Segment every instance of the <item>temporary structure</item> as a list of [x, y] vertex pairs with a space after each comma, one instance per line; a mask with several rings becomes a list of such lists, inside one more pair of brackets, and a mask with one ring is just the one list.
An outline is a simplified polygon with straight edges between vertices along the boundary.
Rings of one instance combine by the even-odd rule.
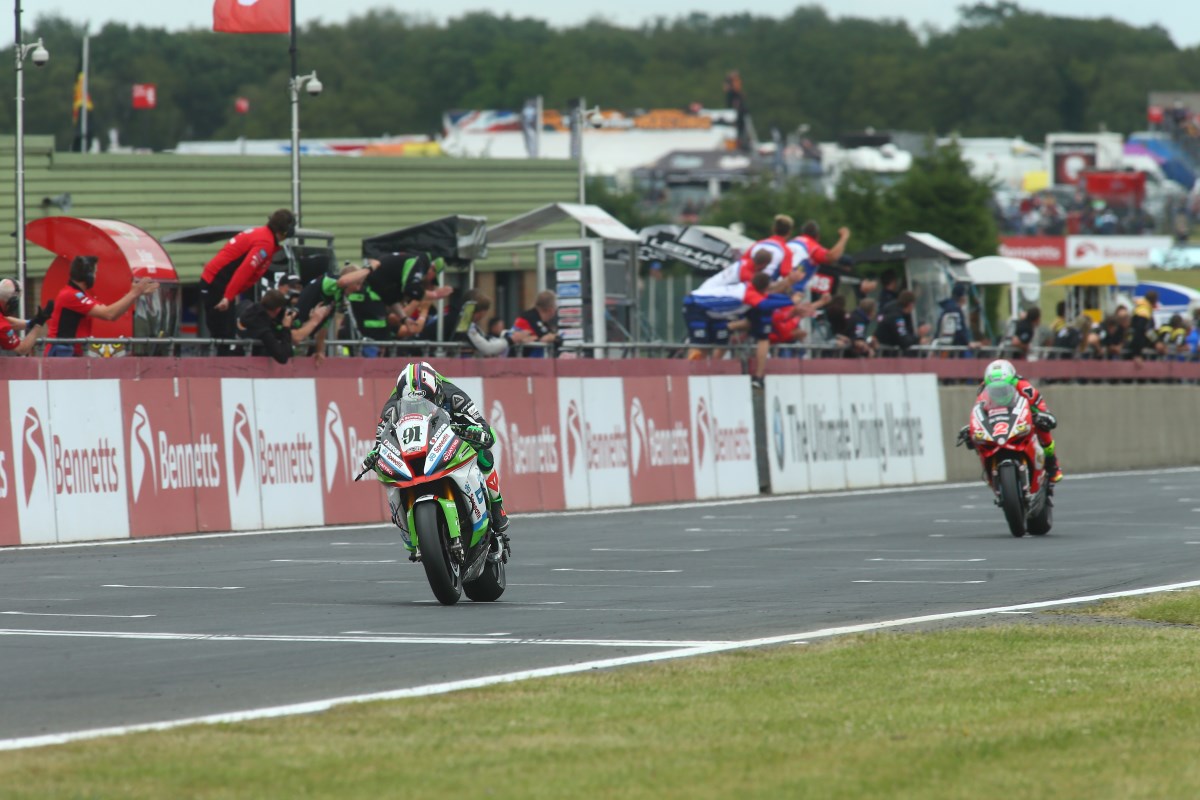
[[995, 256], [989, 256], [972, 260], [964, 265], [968, 281], [977, 286], [1000, 285], [1009, 286], [1010, 318], [1016, 319], [1023, 303], [1036, 303], [1040, 297], [1041, 285], [1040, 270], [1030, 262], [1024, 259]]

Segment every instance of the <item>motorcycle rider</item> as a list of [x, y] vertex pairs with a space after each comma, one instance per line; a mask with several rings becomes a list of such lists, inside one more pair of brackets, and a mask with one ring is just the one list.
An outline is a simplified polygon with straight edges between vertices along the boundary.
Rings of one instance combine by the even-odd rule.
[[495, 533], [504, 535], [510, 524], [505, 512], [493, 455], [490, 448], [495, 444], [495, 434], [470, 397], [461, 389], [441, 375], [428, 362], [414, 362], [407, 365], [399, 374], [395, 388], [381, 412], [376, 431], [376, 445], [369, 455], [367, 465], [373, 467], [373, 459], [378, 457], [379, 444], [388, 425], [397, 422], [399, 402], [406, 397], [423, 397], [444, 410], [450, 415], [455, 433], [478, 451], [477, 461], [488, 490]]
[[[1034, 410], [1033, 420], [1039, 442], [1045, 454], [1045, 469], [1053, 484], [1062, 480], [1063, 474], [1055, 450], [1055, 442], [1050, 432], [1057, 426], [1057, 420], [1048, 410], [1044, 399], [1036, 388], [1029, 381], [1018, 374], [1010, 360], [998, 359], [987, 365], [983, 380], [979, 387], [979, 395], [977, 402], [983, 399], [983, 393], [991, 389], [991, 393], [994, 398], [1008, 387], [1014, 397], [1017, 392], [1026, 397]], [[969, 439], [969, 426], [964, 426], [959, 433], [959, 439], [965, 442], [969, 448], [974, 449], [973, 444]]]

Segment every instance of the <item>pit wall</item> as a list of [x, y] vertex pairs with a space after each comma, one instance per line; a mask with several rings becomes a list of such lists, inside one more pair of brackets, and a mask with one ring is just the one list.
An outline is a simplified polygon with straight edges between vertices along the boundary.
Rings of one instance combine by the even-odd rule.
[[[352, 481], [372, 445], [379, 411], [395, 384], [390, 377], [254, 378], [232, 377], [111, 378], [0, 381], [0, 479], [0, 545], [38, 544], [203, 532], [378, 522], [390, 519], [383, 492], [375, 480]], [[498, 433], [494, 451], [509, 511], [554, 511], [751, 495], [759, 493], [750, 383], [744, 375], [672, 374], [660, 365], [656, 375], [600, 376], [455, 377], [455, 382], [473, 397]]]
[[[1065, 474], [1110, 471], [1128, 469], [1200, 465], [1200, 387], [1193, 385], [1082, 385], [1053, 384], [1041, 389], [1049, 409], [1057, 418], [1058, 426], [1054, 433], [1057, 454]], [[938, 389], [942, 418], [942, 432], [948, 481], [980, 479], [979, 458], [972, 452], [955, 445], [958, 430], [967, 422], [976, 394], [974, 386], [942, 386]]]
[[[393, 386], [397, 362], [339, 359], [316, 370], [304, 363], [279, 367], [245, 359], [12, 360], [0, 385], [0, 546], [169, 535], [182, 533], [383, 522], [389, 518], [382, 489], [371, 478], [355, 484], [352, 478], [372, 445], [378, 412]], [[797, 492], [929, 483], [977, 477], [973, 456], [953, 447], [956, 432], [971, 405], [971, 387], [939, 387], [935, 374], [769, 374], [764, 392], [754, 392], [737, 364], [670, 361], [438, 361], [436, 366], [472, 395], [497, 432], [496, 458], [508, 509], [514, 512], [570, 510]], [[1061, 423], [1059, 441], [1068, 472], [1198, 463], [1200, 394], [1191, 386], [1052, 386], [1046, 394]]]

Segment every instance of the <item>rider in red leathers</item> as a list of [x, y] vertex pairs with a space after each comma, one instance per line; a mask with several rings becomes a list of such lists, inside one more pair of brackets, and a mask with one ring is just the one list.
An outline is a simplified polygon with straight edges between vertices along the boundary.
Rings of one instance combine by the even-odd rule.
[[[1007, 360], [999, 359], [990, 363], [986, 369], [984, 379], [979, 388], [977, 403], [985, 399], [984, 391], [991, 385], [1011, 385], [1015, 391], [1027, 399], [1034, 410], [1033, 417], [1038, 440], [1043, 449], [1046, 459], [1046, 471], [1053, 483], [1058, 482], [1064, 477], [1055, 452], [1055, 444], [1051, 431], [1057, 426], [1057, 420], [1048, 410], [1045, 400], [1033, 384], [1016, 373], [1014, 366]], [[966, 440], [966, 426], [960, 433], [960, 439]]]

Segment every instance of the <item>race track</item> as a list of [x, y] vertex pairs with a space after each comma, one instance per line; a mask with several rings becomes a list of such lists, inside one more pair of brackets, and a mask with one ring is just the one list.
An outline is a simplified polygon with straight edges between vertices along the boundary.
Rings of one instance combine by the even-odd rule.
[[683, 508], [514, 517], [509, 589], [500, 603], [442, 607], [434, 602], [420, 566], [408, 563], [397, 531], [382, 527], [0, 551], [0, 740], [149, 723], [392, 690], [496, 674], [894, 619], [1076, 597], [1200, 579], [1200, 471], [1194, 469], [1068, 479], [1057, 492], [1055, 529], [1049, 536], [1012, 539], [982, 485], [771, 499]]

